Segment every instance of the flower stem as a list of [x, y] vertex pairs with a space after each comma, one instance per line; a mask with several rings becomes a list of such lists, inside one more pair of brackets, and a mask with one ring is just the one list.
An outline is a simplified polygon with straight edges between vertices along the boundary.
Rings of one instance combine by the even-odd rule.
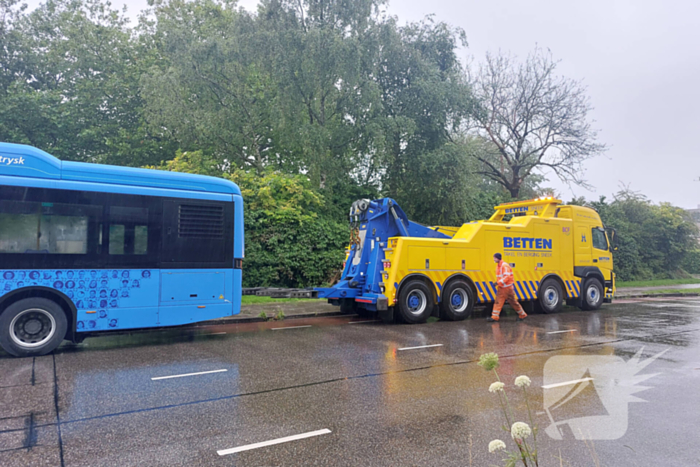
[[[515, 420], [507, 395], [504, 388], [503, 393], [503, 394], [505, 401], [506, 406], [508, 413], [506, 417], [508, 421], [508, 416], [509, 414], [511, 420]], [[494, 369], [493, 371], [498, 381], [501, 382], [500, 378], [496, 370]], [[511, 424], [509, 420], [509, 426], [511, 426]]]
[[[503, 402], [501, 402], [505, 417], [508, 424], [509, 428], [512, 427], [511, 419], [515, 420], [514, 419], [513, 415], [508, 398], [506, 394], [505, 390], [503, 390], [503, 398], [505, 402], [505, 407], [503, 407]], [[525, 453], [521, 445], [516, 440], [516, 445], [517, 445], [521, 455], [521, 459], [525, 467], [529, 467], [528, 466]], [[496, 370], [494, 368], [493, 371], [496, 377], [498, 382], [501, 382], [500, 378]], [[500, 394], [499, 396], [499, 401], [501, 401]]]
[[529, 419], [533, 434], [534, 454], [532, 458], [536, 466], [538, 467], [538, 461], [537, 452], [538, 454], [537, 441], [536, 437], [537, 435], [537, 431], [536, 426], [533, 419], [528, 397], [527, 392], [525, 386], [523, 388], [524, 396], [528, 412]]

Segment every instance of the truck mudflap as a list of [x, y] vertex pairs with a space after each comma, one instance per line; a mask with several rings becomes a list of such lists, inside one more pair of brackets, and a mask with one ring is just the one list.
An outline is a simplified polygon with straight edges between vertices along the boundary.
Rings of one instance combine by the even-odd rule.
[[340, 299], [349, 298], [353, 298], [356, 304], [360, 307], [372, 311], [386, 311], [388, 308], [388, 298], [381, 294], [373, 294], [373, 293], [358, 295], [360, 290], [347, 287], [343, 287], [340, 283], [334, 287], [328, 288], [318, 288], [314, 289], [318, 292], [318, 298], [326, 298], [332, 304], [337, 305]]
[[370, 310], [379, 311], [386, 311], [388, 308], [388, 298], [383, 295], [376, 295], [374, 296], [364, 296], [355, 298], [355, 302], [366, 308]]

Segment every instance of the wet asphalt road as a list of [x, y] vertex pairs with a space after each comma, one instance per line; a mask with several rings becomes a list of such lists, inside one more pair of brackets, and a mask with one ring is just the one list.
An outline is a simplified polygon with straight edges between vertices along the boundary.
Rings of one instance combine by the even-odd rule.
[[[55, 355], [17, 360], [0, 353], [0, 465], [5, 466], [177, 466], [219, 465], [226, 466], [476, 466], [500, 464], [501, 455], [488, 453], [487, 443], [496, 437], [507, 440], [496, 396], [487, 391], [495, 376], [475, 364], [480, 354], [493, 351], [501, 355], [500, 377], [507, 383], [517, 420], [527, 421], [526, 408], [511, 382], [522, 373], [532, 378], [531, 402], [539, 432], [540, 465], [679, 466], [700, 465], [698, 422], [700, 411], [700, 300], [645, 300], [619, 302], [594, 313], [570, 310], [554, 315], [531, 315], [525, 323], [516, 323], [512, 315], [493, 325], [479, 317], [459, 323], [435, 322], [422, 325], [348, 324], [358, 317], [322, 318], [271, 323], [206, 326], [90, 338], [79, 346], [63, 345]], [[331, 433], [221, 456], [218, 451], [320, 430]], [[648, 402], [629, 402], [635, 383], [647, 389], [632, 395]], [[648, 366], [628, 372], [640, 350], [639, 360]], [[617, 438], [580, 441], [584, 429], [591, 436]], [[600, 386], [568, 381], [592, 377]], [[564, 389], [542, 389], [542, 385], [564, 383]], [[597, 417], [592, 424], [579, 423], [582, 417]], [[559, 432], [551, 424], [552, 420], [563, 423]], [[202, 374], [153, 380], [190, 373]], [[612, 397], [602, 386], [614, 388]]]

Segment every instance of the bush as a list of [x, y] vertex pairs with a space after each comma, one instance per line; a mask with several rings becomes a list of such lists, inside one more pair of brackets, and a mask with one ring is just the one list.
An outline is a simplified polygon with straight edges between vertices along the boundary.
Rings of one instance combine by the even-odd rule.
[[245, 251], [243, 282], [244, 287], [268, 286], [301, 287], [320, 285], [331, 280], [340, 271], [349, 239], [349, 228], [346, 224], [318, 212], [328, 212], [324, 207], [324, 198], [310, 187], [307, 177], [300, 175], [290, 175], [271, 170], [260, 173], [235, 169], [230, 173], [223, 171], [214, 161], [200, 152], [178, 152], [174, 160], [163, 163], [158, 169], [212, 175], [233, 180], [240, 188], [244, 199]]
[[[625, 281], [674, 278], [686, 276], [690, 269], [698, 270], [700, 263], [696, 254], [698, 247], [698, 229], [686, 211], [666, 203], [654, 204], [642, 196], [628, 191], [622, 191], [616, 195], [614, 202], [608, 202], [604, 196], [597, 201], [585, 204], [597, 210], [606, 227], [616, 228], [619, 245], [619, 249], [614, 256], [616, 272], [619, 280]], [[571, 201], [576, 204], [581, 204], [581, 199]]]
[[696, 249], [687, 252], [685, 256], [683, 261], [682, 266], [684, 270], [691, 274], [700, 274], [700, 249]]

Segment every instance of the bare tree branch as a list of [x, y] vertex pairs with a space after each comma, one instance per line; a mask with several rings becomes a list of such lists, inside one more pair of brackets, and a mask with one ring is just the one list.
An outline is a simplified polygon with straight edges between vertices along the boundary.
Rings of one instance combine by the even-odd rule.
[[558, 61], [553, 60], [551, 53], [536, 48], [523, 63], [518, 63], [511, 57], [502, 53], [487, 54], [485, 62], [473, 73], [467, 73], [479, 105], [465, 131], [467, 136], [481, 138], [493, 144], [499, 154], [473, 155], [485, 168], [483, 174], [505, 187], [516, 198], [525, 180], [539, 170], [549, 169], [564, 182], [588, 186], [583, 176], [582, 162], [607, 150], [606, 145], [597, 142], [597, 133], [592, 127], [587, 115], [592, 108], [584, 86], [579, 82], [555, 74]]

